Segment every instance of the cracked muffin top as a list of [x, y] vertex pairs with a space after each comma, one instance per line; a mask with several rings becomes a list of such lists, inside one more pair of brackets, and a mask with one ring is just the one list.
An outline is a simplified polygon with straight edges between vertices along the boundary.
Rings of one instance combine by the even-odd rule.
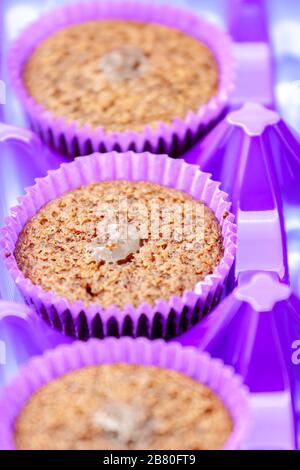
[[150, 182], [115, 180], [88, 184], [67, 192], [43, 206], [34, 217], [27, 222], [19, 236], [14, 253], [19, 267], [27, 278], [47, 291], [52, 291], [72, 302], [83, 300], [86, 304], [99, 303], [105, 308], [113, 304], [121, 308], [128, 304], [137, 306], [144, 302], [152, 304], [159, 298], [168, 299], [173, 295], [182, 295], [185, 290], [193, 290], [197, 283], [213, 272], [222, 259], [224, 252], [221, 228], [213, 212], [203, 203], [183, 192]]
[[99, 20], [76, 24], [59, 30], [41, 42], [32, 53], [24, 67], [23, 74], [24, 83], [30, 95], [39, 103], [58, 117], [64, 117], [67, 122], [76, 121], [81, 127], [88, 123], [94, 128], [101, 126], [107, 131], [141, 130], [146, 124], [155, 129], [158, 122], [171, 123], [176, 117], [185, 118], [189, 111], [196, 111], [217, 94], [219, 81], [218, 76], [218, 66], [211, 50], [198, 40], [176, 29], [158, 24], [123, 20]]
[[16, 420], [14, 437], [17, 449], [52, 450], [89, 449], [94, 450], [137, 449], [202, 450], [223, 448], [233, 428], [231, 417], [219, 397], [208, 387], [181, 373], [157, 367], [125, 364], [104, 364], [106, 365], [91, 366], [76, 370], [46, 384], [33, 394], [25, 404]]

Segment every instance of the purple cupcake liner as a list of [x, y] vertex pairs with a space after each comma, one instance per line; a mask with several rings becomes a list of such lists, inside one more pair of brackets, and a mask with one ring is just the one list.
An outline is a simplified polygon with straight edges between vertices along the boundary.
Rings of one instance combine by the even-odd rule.
[[86, 343], [76, 342], [71, 345], [60, 346], [33, 359], [22, 369], [20, 373], [4, 391], [0, 404], [1, 425], [0, 434], [0, 450], [15, 450], [14, 437], [14, 423], [25, 402], [43, 385], [69, 372], [83, 367], [105, 363], [121, 363], [151, 365], [178, 371], [211, 388], [220, 398], [231, 416], [233, 423], [233, 430], [224, 447], [228, 450], [238, 449], [242, 447], [249, 430], [251, 422], [251, 415], [247, 389], [242, 383], [241, 377], [235, 374], [232, 368], [224, 365], [220, 359], [213, 359], [206, 353], [191, 347], [183, 347], [177, 343], [168, 344], [161, 340], [150, 341], [145, 339], [136, 339], [124, 338], [118, 340], [111, 338], [101, 341], [93, 339]]
[[[148, 153], [136, 154], [132, 152], [122, 153], [113, 152], [105, 154], [96, 154], [76, 159], [72, 162], [62, 164], [59, 169], [49, 171], [46, 177], [37, 179], [34, 186], [27, 188], [25, 196], [19, 198], [19, 204], [11, 210], [11, 216], [6, 219], [6, 224], [2, 231], [1, 247], [9, 271], [27, 302], [31, 306], [52, 326], [68, 335], [82, 339], [93, 337], [102, 338], [108, 336], [145, 336], [151, 338], [171, 338], [187, 330], [195, 324], [216, 305], [220, 297], [224, 284], [234, 260], [236, 249], [236, 226], [233, 222], [234, 216], [229, 212], [230, 206], [225, 193], [219, 189], [219, 183], [211, 180], [209, 174], [203, 172], [195, 165], [190, 165], [181, 160], [175, 160], [163, 155], [153, 155]], [[18, 237], [24, 226], [47, 202], [76, 187], [96, 181], [117, 179], [149, 181], [180, 190], [207, 204], [213, 211], [221, 226], [224, 249], [224, 256], [214, 272], [198, 283], [193, 290], [186, 290], [181, 297], [173, 295], [169, 300], [158, 299], [153, 305], [143, 303], [137, 307], [126, 305], [122, 310], [114, 305], [105, 309], [96, 303], [86, 306], [82, 300], [72, 303], [65, 298], [57, 296], [54, 292], [47, 292], [24, 276], [19, 268], [13, 254]]]
[[[123, 152], [129, 150], [137, 152], [150, 151], [154, 153], [166, 153], [173, 156], [180, 155], [200, 137], [215, 122], [228, 102], [231, 93], [234, 87], [235, 71], [231, 41], [228, 35], [191, 12], [175, 8], [169, 5], [147, 5], [139, 1], [107, 1], [85, 4], [69, 5], [45, 15], [27, 28], [11, 47], [8, 63], [12, 83], [25, 110], [32, 127], [43, 139], [48, 145], [62, 153], [71, 157], [99, 152], [118, 151]], [[68, 123], [61, 117], [55, 117], [52, 112], [48, 111], [28, 94], [23, 81], [22, 74], [24, 64], [36, 46], [44, 39], [59, 29], [72, 24], [97, 19], [113, 19], [118, 18], [160, 23], [169, 26], [177, 28], [203, 42], [213, 51], [219, 67], [219, 87], [217, 95], [212, 98], [196, 112], [189, 111], [184, 119], [175, 118], [171, 124], [160, 122], [155, 130], [146, 125], [143, 130], [139, 132], [132, 131], [116, 132], [105, 131], [101, 126], [94, 129], [88, 124], [83, 127], [79, 127], [76, 122]]]

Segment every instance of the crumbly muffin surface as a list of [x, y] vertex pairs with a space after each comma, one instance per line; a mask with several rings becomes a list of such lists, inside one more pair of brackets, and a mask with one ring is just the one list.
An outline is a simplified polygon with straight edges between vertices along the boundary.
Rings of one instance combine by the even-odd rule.
[[[180, 191], [149, 182], [132, 182], [116, 180], [88, 184], [68, 192], [46, 204], [25, 226], [19, 237], [15, 251], [15, 256], [19, 267], [27, 278], [44, 289], [65, 297], [70, 301], [83, 300], [85, 304], [100, 303], [104, 308], [114, 304], [122, 308], [127, 304], [140, 305], [143, 301], [153, 304], [157, 298], [169, 299], [173, 295], [182, 295], [185, 290], [194, 289], [195, 285], [207, 275], [212, 273], [221, 260], [224, 252], [220, 225], [213, 213], [205, 204]], [[122, 227], [123, 221], [140, 229], [144, 226], [148, 229], [138, 248], [121, 261], [110, 263], [96, 256], [93, 247], [98, 243], [99, 225], [110, 225], [110, 213], [106, 212], [107, 207], [114, 210]], [[176, 208], [184, 208], [178, 224]], [[166, 208], [170, 209], [169, 218], [165, 218], [163, 211]], [[153, 212], [153, 207], [158, 208], [158, 212]], [[159, 215], [152, 219], [152, 213]], [[158, 220], [159, 224], [155, 226], [154, 220]], [[179, 226], [181, 233], [176, 231]]]
[[101, 126], [108, 131], [141, 130], [146, 124], [154, 128], [160, 120], [169, 124], [176, 117], [184, 118], [190, 110], [195, 111], [217, 93], [218, 85], [218, 67], [212, 53], [205, 45], [194, 38], [178, 30], [158, 24], [119, 20], [87, 21], [86, 22], [70, 26], [56, 32], [41, 42], [33, 52], [25, 65], [23, 75], [25, 85], [30, 95], [39, 103], [59, 117], [63, 116], [68, 122], [77, 121], [81, 127], [89, 122], [94, 128]]
[[232, 420], [220, 399], [209, 388], [178, 372], [151, 366], [143, 366], [123, 364], [111, 364], [88, 367], [74, 371], [48, 383], [31, 396], [21, 411], [17, 419], [15, 429], [15, 441], [17, 449], [51, 450], [62, 449], [90, 449], [94, 450], [135, 449], [154, 449], [187, 450], [218, 449], [223, 447], [232, 430]]

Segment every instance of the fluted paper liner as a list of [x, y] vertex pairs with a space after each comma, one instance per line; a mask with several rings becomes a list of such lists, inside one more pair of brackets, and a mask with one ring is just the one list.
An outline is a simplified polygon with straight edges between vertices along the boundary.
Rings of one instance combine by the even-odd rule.
[[[12, 276], [28, 304], [32, 307], [52, 326], [68, 335], [84, 339], [91, 337], [120, 336], [138, 336], [171, 338], [187, 330], [195, 324], [216, 305], [220, 297], [224, 283], [234, 260], [236, 248], [236, 230], [226, 193], [219, 189], [219, 183], [210, 179], [210, 175], [201, 171], [196, 165], [190, 165], [181, 160], [176, 160], [163, 155], [153, 155], [149, 153], [136, 154], [132, 152], [122, 153], [112, 152], [105, 154], [98, 154], [77, 158], [72, 162], [62, 164], [59, 169], [49, 171], [46, 177], [37, 179], [34, 186], [27, 188], [25, 196], [19, 198], [19, 204], [11, 210], [11, 216], [6, 219], [6, 224], [2, 231], [1, 245], [5, 261]], [[67, 191], [90, 182], [116, 179], [149, 181], [183, 191], [207, 204], [213, 211], [221, 226], [224, 249], [224, 256], [213, 272], [197, 284], [193, 290], [187, 290], [180, 296], [173, 295], [169, 300], [158, 299], [153, 305], [143, 303], [137, 307], [127, 304], [122, 310], [114, 305], [104, 309], [97, 303], [86, 306], [82, 300], [72, 303], [65, 298], [57, 296], [54, 292], [47, 292], [24, 276], [17, 264], [14, 255], [15, 246], [19, 235], [27, 221], [31, 219], [46, 203]]]
[[[183, 347], [177, 343], [168, 344], [161, 340], [150, 341], [145, 339], [136, 339], [124, 338], [118, 340], [112, 338], [101, 341], [93, 339], [86, 343], [76, 342], [70, 345], [63, 345], [45, 353], [41, 356], [33, 359], [25, 366], [11, 384], [5, 388], [0, 404], [1, 427], [0, 432], [0, 448], [4, 450], [15, 449], [14, 436], [14, 427], [16, 418], [25, 403], [35, 391], [50, 381], [69, 372], [87, 366], [105, 363], [122, 363], [148, 365], [152, 365], [179, 371], [206, 385], [218, 395], [230, 414], [233, 422], [233, 430], [226, 443], [224, 448], [232, 450], [241, 448], [245, 442], [251, 421], [251, 416], [247, 390], [242, 383], [241, 377], [234, 374], [233, 368], [225, 366], [221, 360], [211, 358], [208, 354], [191, 347]], [[185, 411], [175, 410], [179, 413]]]
[[[33, 128], [43, 139], [46, 143], [60, 152], [71, 157], [99, 152], [132, 150], [137, 152], [148, 151], [155, 153], [166, 153], [174, 156], [182, 154], [202, 134], [206, 131], [222, 112], [234, 87], [235, 71], [231, 41], [228, 35], [191, 12], [173, 7], [169, 5], [152, 5], [137, 1], [112, 1], [105, 0], [100, 2], [69, 5], [47, 14], [29, 26], [13, 44], [10, 50], [8, 63], [11, 80]], [[101, 126], [94, 129], [88, 124], [80, 128], [76, 122], [69, 123], [62, 117], [55, 117], [53, 113], [39, 104], [29, 95], [22, 78], [23, 68], [34, 48], [44, 39], [58, 30], [69, 25], [95, 19], [109, 19], [118, 18], [154, 22], [177, 28], [203, 42], [212, 50], [219, 67], [219, 86], [217, 94], [195, 112], [189, 111], [184, 119], [175, 116], [171, 124], [159, 122], [156, 128], [152, 128], [146, 125], [140, 132], [130, 130], [122, 132], [115, 132], [105, 131]]]

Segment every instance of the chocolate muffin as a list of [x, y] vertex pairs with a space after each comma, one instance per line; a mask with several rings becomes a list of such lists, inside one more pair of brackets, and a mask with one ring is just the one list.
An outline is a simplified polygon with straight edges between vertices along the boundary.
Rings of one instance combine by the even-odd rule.
[[129, 304], [137, 306], [144, 302], [152, 304], [159, 298], [168, 299], [173, 295], [182, 295], [185, 290], [193, 290], [197, 283], [213, 272], [223, 256], [224, 251], [220, 224], [211, 210], [203, 203], [183, 192], [150, 182], [115, 180], [91, 183], [67, 192], [46, 204], [25, 226], [19, 236], [15, 250], [15, 256], [18, 266], [27, 278], [47, 291], [52, 291], [72, 302], [83, 300], [86, 305], [98, 303], [105, 308], [113, 304], [121, 308]]
[[58, 117], [62, 117], [69, 123], [75, 121], [81, 126], [89, 124], [94, 128], [101, 126], [107, 131], [142, 130], [145, 125], [155, 128], [158, 122], [171, 123], [176, 117], [185, 118], [189, 111], [196, 111], [217, 94], [219, 82], [217, 63], [210, 49], [198, 40], [176, 29], [158, 24], [124, 20], [96, 20], [76, 24], [59, 30], [41, 42], [32, 53], [24, 66], [23, 79], [28, 92], [36, 101]]
[[14, 438], [17, 449], [51, 450], [62, 449], [122, 450], [139, 449], [155, 450], [159, 449], [190, 450], [218, 449], [223, 448], [233, 428], [232, 419], [222, 402], [212, 390], [182, 373], [157, 367], [125, 364], [108, 364], [85, 367], [66, 374], [48, 383], [34, 393], [25, 404], [16, 420]]

